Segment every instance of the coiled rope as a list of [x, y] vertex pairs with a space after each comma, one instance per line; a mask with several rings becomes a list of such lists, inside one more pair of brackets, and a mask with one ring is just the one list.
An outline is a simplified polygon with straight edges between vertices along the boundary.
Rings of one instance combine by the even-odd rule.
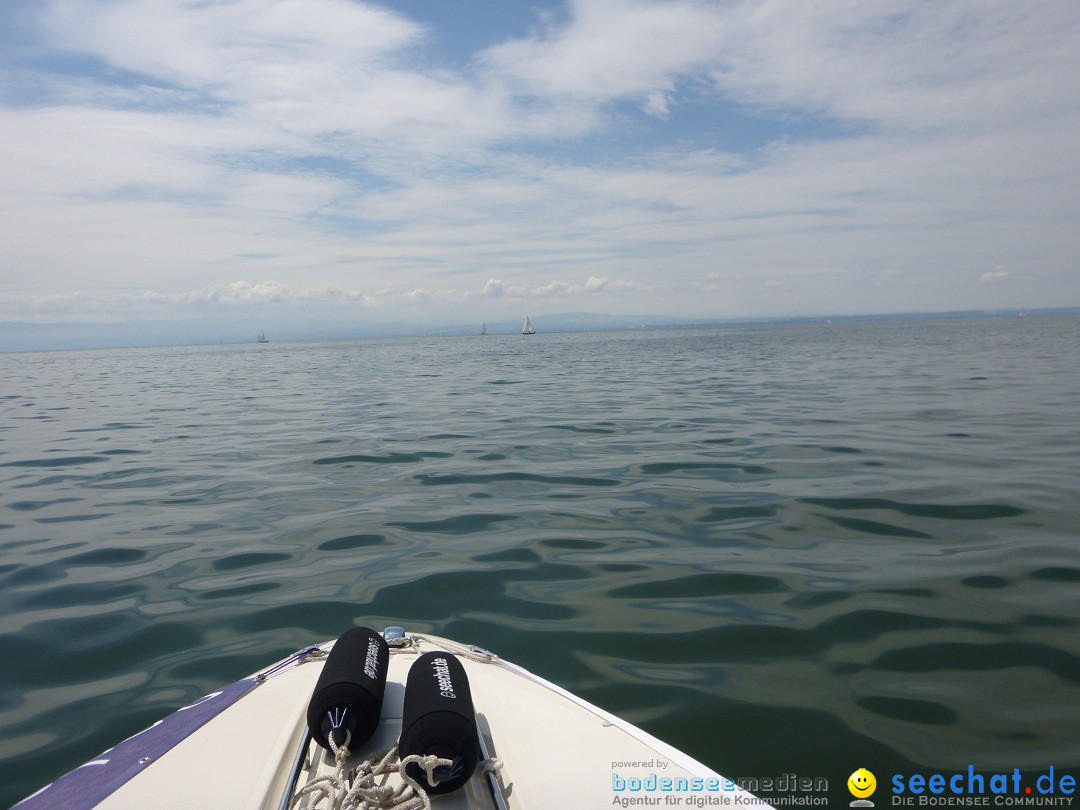
[[[414, 763], [424, 770], [430, 787], [439, 784], [432, 774], [437, 767], [452, 765], [452, 761], [434, 756], [412, 755], [400, 760], [396, 746], [383, 754], [375, 754], [346, 773], [346, 763], [350, 755], [348, 747], [335, 745], [332, 733], [327, 739], [335, 756], [336, 770], [335, 775], [322, 777], [309, 783], [294, 795], [291, 807], [299, 807], [304, 798], [309, 797], [305, 807], [313, 807], [327, 799], [326, 810], [432, 810], [430, 799], [421, 786], [406, 773], [406, 767]], [[389, 778], [395, 775], [401, 778], [401, 783], [397, 785], [388, 784]]]

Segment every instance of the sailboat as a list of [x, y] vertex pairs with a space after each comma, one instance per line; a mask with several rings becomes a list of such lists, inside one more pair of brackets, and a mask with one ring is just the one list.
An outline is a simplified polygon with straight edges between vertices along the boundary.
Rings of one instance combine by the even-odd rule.
[[536, 333], [532, 326], [529, 317], [527, 316], [523, 327], [522, 334], [527, 335], [531, 335]]
[[267, 343], [269, 342], [265, 335], [264, 331], [260, 331], [259, 335], [257, 339], [257, 343]]
[[488, 333], [486, 327], [486, 322], [484, 322], [479, 333], [481, 335], [487, 335]]

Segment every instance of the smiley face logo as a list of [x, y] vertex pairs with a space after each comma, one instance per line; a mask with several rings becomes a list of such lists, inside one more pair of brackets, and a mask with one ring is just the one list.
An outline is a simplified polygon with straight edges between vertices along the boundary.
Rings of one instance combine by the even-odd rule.
[[876, 779], [873, 773], [864, 768], [860, 768], [852, 773], [847, 782], [850, 793], [857, 798], [862, 799], [866, 798], [873, 794], [876, 788]]

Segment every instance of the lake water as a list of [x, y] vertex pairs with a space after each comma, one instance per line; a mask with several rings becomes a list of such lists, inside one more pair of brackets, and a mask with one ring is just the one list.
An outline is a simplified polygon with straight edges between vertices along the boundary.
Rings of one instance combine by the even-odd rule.
[[7, 805], [201, 694], [358, 623], [430, 631], [487, 647], [681, 747], [727, 776], [826, 776], [834, 805], [847, 806], [846, 776], [862, 765], [878, 774], [976, 771], [1080, 772], [1080, 317], [737, 326], [711, 330], [522, 335], [0, 354], [0, 804]]

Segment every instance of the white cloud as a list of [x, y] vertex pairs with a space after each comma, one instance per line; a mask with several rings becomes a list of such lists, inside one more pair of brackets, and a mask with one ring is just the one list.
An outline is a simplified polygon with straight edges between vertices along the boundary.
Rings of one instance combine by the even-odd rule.
[[[1076, 132], [1080, 130], [1080, 88], [1059, 77], [1079, 72], [1080, 5], [1060, 0], [1032, 7], [1001, 0], [874, 4], [829, 0], [795, 6], [780, 0], [574, 0], [528, 36], [504, 39], [462, 67], [438, 61], [435, 32], [385, 8], [348, 0], [101, 0], [42, 0], [39, 40], [21, 44], [42, 66], [58, 52], [109, 66], [73, 80], [63, 72], [33, 74], [49, 94], [0, 110], [0, 268], [17, 268], [19, 279], [0, 278], [8, 313], [61, 311], [70, 291], [132, 311], [139, 306], [421, 305], [423, 301], [478, 307], [534, 298], [596, 302], [633, 311], [748, 312], [773, 306], [767, 280], [793, 279], [820, 308], [892, 303], [903, 308], [962, 308], [977, 277], [989, 296], [1000, 259], [1015, 279], [1037, 279], [1050, 303], [1076, 295], [1074, 229], [1080, 213]], [[23, 87], [0, 56], [0, 81]]]
[[1045, 111], [1076, 99], [1076, 90], [1055, 79], [1062, 66], [1058, 59], [1074, 63], [1075, 56], [1067, 56], [1068, 41], [1078, 33], [1077, 13], [1066, 1], [1033, 7], [1002, 0], [960, 0], [945, 4], [852, 4], [843, 0], [828, 0], [795, 6], [782, 0], [733, 3], [723, 17], [724, 34], [719, 57], [711, 74], [719, 89], [742, 101], [758, 105], [770, 103], [803, 110], [819, 110], [840, 118], [889, 124], [906, 130], [976, 123], [986, 126], [1010, 119], [1020, 109]]
[[315, 305], [324, 306], [379, 306], [441, 302], [467, 302], [481, 296], [507, 297], [513, 300], [560, 298], [589, 293], [642, 289], [642, 285], [631, 282], [591, 277], [582, 285], [554, 279], [542, 286], [505, 285], [496, 279], [489, 279], [482, 292], [450, 288], [434, 289], [419, 287], [405, 289], [387, 286], [368, 291], [335, 287], [300, 287], [271, 280], [257, 281], [239, 280], [195, 289], [171, 292], [151, 289], [114, 295], [77, 291], [61, 295], [33, 296], [28, 293], [0, 295], [0, 318], [10, 315], [9, 310], [32, 310], [37, 314], [53, 314], [71, 317], [92, 308], [102, 317], [111, 318], [147, 306], [185, 317], [193, 311], [251, 310], [274, 306]]
[[228, 283], [175, 292], [155, 290], [116, 294], [76, 292], [59, 295], [36, 296], [24, 293], [0, 295], [0, 319], [7, 319], [16, 311], [31, 311], [36, 315], [50, 314], [67, 318], [92, 314], [95, 319], [112, 319], [151, 307], [157, 312], [166, 313], [171, 317], [189, 317], [195, 312], [227, 311], [260, 311], [268, 307], [293, 307], [303, 305], [346, 308], [426, 303], [432, 301], [462, 302], [474, 297], [472, 293], [456, 289], [431, 289], [420, 287], [405, 289], [383, 287], [370, 292], [336, 287], [298, 287], [271, 280], [255, 282], [239, 280]]
[[584, 291], [588, 293], [613, 292], [638, 291], [646, 291], [656, 289], [656, 285], [647, 285], [627, 280], [609, 279], [605, 277], [599, 277], [591, 276], [584, 285]]
[[360, 81], [398, 49], [417, 42], [423, 34], [421, 26], [377, 6], [338, 0], [219, 0], [209, 3], [186, 0], [105, 0], [89, 4], [80, 0], [58, 0], [46, 4], [42, 18], [56, 45], [104, 58], [111, 66], [182, 86], [203, 88], [223, 98], [298, 98], [319, 79], [337, 88], [345, 77]]
[[981, 284], [992, 283], [1012, 276], [1011, 272], [1004, 270], [995, 270], [995, 271], [983, 273], [979, 280]]
[[554, 280], [545, 285], [533, 288], [530, 292], [531, 295], [537, 297], [560, 297], [565, 296], [579, 289], [573, 285], [560, 281]]
[[211, 285], [200, 289], [173, 293], [149, 290], [136, 294], [120, 296], [117, 300], [125, 304], [148, 303], [170, 305], [203, 305], [238, 306], [264, 304], [287, 304], [312, 302], [327, 303], [364, 303], [370, 297], [358, 290], [341, 289], [335, 287], [299, 288], [271, 280], [253, 283], [245, 280], [239, 280], [222, 285]]
[[550, 27], [537, 37], [509, 41], [492, 48], [484, 55], [485, 64], [529, 93], [545, 97], [567, 96], [605, 100], [628, 96], [650, 97], [673, 88], [677, 78], [713, 61], [715, 47], [721, 43], [723, 15], [707, 4], [692, 2], [643, 2], [639, 0], [576, 0], [570, 3], [571, 18], [563, 27]]
[[957, 0], [948, 4], [890, 3], [853, 4], [848, 0], [829, 0], [793, 5], [785, 0], [743, 0], [722, 4], [691, 0], [574, 0], [565, 23], [545, 27], [539, 34], [494, 46], [484, 56], [484, 64], [524, 92], [549, 100], [639, 98], [646, 113], [666, 118], [674, 91], [686, 82], [700, 90], [706, 77], [721, 94], [754, 108], [782, 108], [919, 131], [946, 126], [995, 126], [1013, 119], [1019, 109], [1048, 116], [1078, 100], [1075, 83], [1059, 81], [1065, 66], [1079, 64], [1072, 44], [1080, 34], [1080, 22], [1075, 6], [1066, 0], [1032, 6], [1005, 0]]
[[649, 93], [645, 102], [642, 106], [643, 111], [650, 115], [658, 118], [665, 119], [669, 117], [668, 99], [666, 93], [659, 91], [654, 91]]
[[[463, 150], [531, 124], [509, 113], [497, 87], [486, 87], [443, 70], [416, 70], [404, 60], [408, 53], [424, 44], [428, 32], [415, 22], [374, 4], [334, 0], [219, 0], [209, 3], [180, 0], [117, 0], [92, 4], [80, 0], [45, 0], [42, 18], [53, 47], [88, 55], [137, 78], [137, 84], [122, 88], [127, 104], [150, 110], [170, 109], [169, 102], [195, 108], [209, 127], [215, 128], [215, 119], [229, 120], [246, 127], [245, 137], [231, 145], [238, 153], [256, 146], [245, 139], [277, 134], [279, 140], [293, 138], [292, 149], [321, 154], [371, 141], [431, 154]], [[112, 89], [92, 95], [92, 104], [121, 103]], [[329, 137], [334, 143], [315, 142]]]

